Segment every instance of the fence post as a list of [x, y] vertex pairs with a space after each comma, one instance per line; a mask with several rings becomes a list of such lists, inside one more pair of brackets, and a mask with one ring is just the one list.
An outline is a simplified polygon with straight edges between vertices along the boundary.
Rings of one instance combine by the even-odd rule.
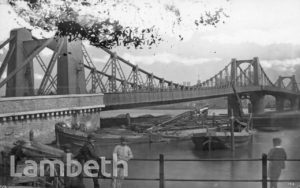
[[[64, 168], [65, 166], [64, 171], [64, 188], [66, 188], [70, 185], [68, 185], [69, 181], [68, 183], [67, 169], [68, 168], [65, 160], [64, 162]], [[71, 169], [72, 169], [71, 165], [70, 168]]]
[[4, 151], [2, 151], [0, 152], [1, 156], [1, 166], [2, 164], [1, 169], [3, 166], [3, 172], [0, 172], [1, 176], [1, 181], [5, 186], [4, 182], [5, 180], [4, 176], [6, 175], [4, 174], [6, 170], [4, 164], [5, 161], [4, 156]]
[[165, 187], [164, 176], [164, 156], [165, 155], [161, 154], [159, 156], [159, 188], [163, 188]]
[[10, 168], [9, 161], [6, 160], [10, 160], [10, 155], [4, 151], [0, 152], [3, 154], [1, 154], [2, 156], [2, 164], [4, 165], [3, 168], [3, 180], [2, 184], [5, 185], [7, 185], [8, 181], [8, 178], [10, 174], [9, 169], [10, 171]]
[[234, 130], [234, 126], [235, 118], [233, 113], [233, 109], [231, 109], [231, 115], [230, 119], [231, 127], [230, 126], [231, 130], [230, 128], [231, 132], [230, 131], [231, 135], [231, 151], [233, 151], [234, 153], [235, 149], [235, 145]]
[[267, 180], [267, 154], [262, 154], [262, 188], [267, 188], [267, 183], [268, 185]]

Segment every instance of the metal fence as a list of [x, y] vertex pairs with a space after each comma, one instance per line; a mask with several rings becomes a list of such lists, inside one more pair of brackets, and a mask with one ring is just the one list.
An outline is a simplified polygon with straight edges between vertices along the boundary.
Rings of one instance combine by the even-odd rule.
[[[151, 162], [158, 162], [159, 168], [159, 174], [158, 178], [144, 178], [130, 177], [126, 177], [125, 180], [138, 181], [152, 181], [159, 182], [159, 188], [166, 188], [165, 183], [168, 182], [244, 182], [261, 183], [261, 188], [267, 188], [267, 184], [274, 181], [281, 182], [300, 182], [300, 179], [286, 179], [274, 180], [268, 179], [268, 161], [279, 161], [275, 160], [268, 159], [267, 154], [262, 154], [261, 158], [235, 159], [230, 158], [224, 159], [226, 158], [220, 159], [166, 159], [164, 155], [160, 153], [159, 158], [153, 159], [144, 159], [138, 158], [132, 159], [132, 161]], [[166, 178], [165, 163], [168, 162], [213, 162], [224, 162], [229, 161], [227, 162], [247, 161], [260, 162], [262, 167], [261, 174], [261, 178], [257, 179], [189, 179], [175, 178], [177, 179], [171, 178]], [[289, 161], [300, 162], [300, 159], [287, 159], [283, 161]], [[87, 177], [85, 176], [81, 178], [93, 178], [91, 177]], [[99, 177], [100, 180], [104, 177]], [[4, 161], [5, 159], [3, 156], [2, 158]], [[55, 177], [61, 177], [60, 175]], [[2, 170], [6, 170], [4, 169], [1, 167]], [[104, 178], [107, 179], [112, 179], [110, 178]]]
[[[168, 182], [246, 182], [261, 183], [261, 187], [263, 188], [267, 188], [268, 182], [274, 182], [272, 181], [283, 182], [300, 182], [300, 179], [284, 179], [276, 180], [268, 179], [268, 161], [276, 161], [278, 160], [274, 160], [268, 159], [267, 154], [262, 154], [261, 158], [241, 159], [234, 159], [230, 158], [226, 159], [225, 158], [221, 159], [166, 159], [163, 154], [160, 154], [158, 159], [131, 159], [134, 161], [142, 161], [146, 162], [147, 161], [158, 162], [159, 164], [159, 177], [157, 178], [137, 178], [133, 177], [125, 178], [125, 180], [140, 181], [158, 181], [159, 183], [159, 188], [166, 188], [165, 183]], [[232, 162], [243, 161], [247, 161], [260, 162], [262, 167], [261, 174], [261, 178], [259, 179], [187, 179], [175, 178], [177, 179], [169, 178], [164, 178], [166, 177], [165, 166], [165, 162], [212, 162], [210, 161], [218, 162], [222, 162], [227, 161]], [[293, 161], [300, 162], [300, 159], [287, 159], [283, 161]]]

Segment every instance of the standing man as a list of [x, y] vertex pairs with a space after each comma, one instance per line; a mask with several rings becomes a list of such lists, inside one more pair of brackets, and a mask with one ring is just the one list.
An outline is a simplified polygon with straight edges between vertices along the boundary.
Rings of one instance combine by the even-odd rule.
[[281, 139], [279, 138], [273, 138], [273, 145], [274, 147], [269, 151], [268, 155], [268, 159], [271, 160], [269, 164], [269, 177], [271, 181], [270, 186], [270, 188], [277, 188], [277, 182], [280, 176], [281, 172], [281, 170], [285, 168], [285, 161], [283, 161], [287, 159], [287, 156], [285, 150], [282, 148], [281, 143]]
[[[64, 178], [64, 182], [65, 188], [84, 188], [83, 180], [80, 176], [78, 177], [69, 177], [65, 176]], [[63, 147], [65, 154], [64, 159], [64, 163], [68, 165], [67, 162], [67, 154], [71, 154], [71, 159], [75, 158], [74, 157], [71, 151], [71, 144], [65, 144]], [[68, 171], [66, 170], [67, 166], [65, 166], [65, 172]], [[69, 165], [71, 165], [70, 167], [72, 170], [72, 164]]]
[[[96, 152], [94, 144], [95, 141], [94, 136], [93, 134], [89, 134], [87, 137], [87, 140], [85, 144], [80, 148], [79, 152], [76, 156], [75, 158], [82, 164], [90, 160], [94, 160], [98, 162], [98, 163], [100, 167], [101, 163], [99, 164], [98, 160], [99, 158], [96, 154]], [[100, 188], [99, 182], [98, 181], [98, 177], [94, 177], [96, 178], [93, 178], [94, 188]], [[90, 172], [95, 173], [99, 173], [99, 171], [94, 169]]]
[[[127, 144], [126, 138], [122, 136], [120, 139], [121, 144], [116, 146], [114, 149], [113, 154], [116, 154], [118, 162], [119, 161], [123, 161], [127, 163], [129, 160], [133, 158], [133, 156], [132, 152], [130, 148]], [[117, 167], [117, 177], [113, 177], [112, 180], [112, 188], [121, 188], [122, 182], [124, 178], [124, 166], [121, 164], [120, 163]]]

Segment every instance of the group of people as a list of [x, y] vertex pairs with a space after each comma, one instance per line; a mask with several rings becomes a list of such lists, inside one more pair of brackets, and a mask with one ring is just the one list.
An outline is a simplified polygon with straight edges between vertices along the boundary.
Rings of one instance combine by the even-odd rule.
[[[273, 148], [269, 151], [268, 156], [269, 161], [270, 159], [268, 173], [270, 180], [270, 188], [277, 188], [277, 183], [282, 171], [285, 167], [285, 160], [287, 159], [287, 155], [284, 149], [281, 145], [281, 138], [273, 138]], [[95, 147], [93, 142], [92, 135], [89, 135], [86, 144], [81, 148], [79, 153], [76, 157], [84, 161], [93, 159], [97, 159], [98, 157], [95, 152]], [[123, 160], [127, 162], [128, 161], [133, 158], [133, 154], [124, 137], [121, 137], [120, 141], [120, 145], [117, 145], [114, 149], [113, 153], [117, 155], [118, 160]], [[116, 168], [118, 168], [118, 176], [112, 178], [112, 188], [121, 188], [122, 181], [124, 178], [124, 170], [122, 164]], [[94, 188], [100, 188], [98, 178], [93, 178]]]
[[[87, 137], [87, 140], [84, 145], [80, 148], [78, 153], [77, 154], [73, 156], [75, 160], [76, 159], [82, 164], [90, 160], [96, 160], [99, 165], [101, 170], [101, 161], [99, 157], [96, 152], [95, 145], [95, 140], [93, 135], [89, 134]], [[121, 137], [120, 140], [120, 144], [116, 146], [115, 147], [113, 153], [114, 154], [116, 154], [118, 162], [119, 161], [124, 161], [128, 162], [129, 160], [133, 158], [133, 156], [132, 152], [130, 148], [127, 144], [127, 141], [125, 137]], [[124, 178], [124, 169], [122, 165], [118, 165], [117, 168], [117, 177], [112, 176], [112, 180], [111, 185], [112, 188], [121, 188], [122, 182]], [[83, 183], [83, 174], [80, 174], [80, 176], [76, 178], [66, 178], [65, 181], [65, 187], [70, 188], [80, 188], [85, 187]], [[91, 169], [91, 173], [96, 174], [98, 174], [98, 177], [96, 177], [92, 178], [93, 182], [94, 188], [100, 188], [99, 179], [99, 177], [107, 178], [102, 176], [101, 172], [95, 169]], [[64, 150], [68, 153], [70, 153], [70, 146], [66, 145]]]
[[[79, 151], [74, 157], [76, 159], [82, 164], [87, 161], [92, 160], [94, 160], [98, 162], [99, 166], [101, 166], [101, 162], [99, 156], [97, 155], [94, 143], [95, 141], [94, 137], [91, 133], [87, 136], [87, 140], [85, 144], [81, 147]], [[115, 147], [113, 153], [114, 154], [116, 154], [118, 162], [119, 161], [123, 161], [127, 162], [134, 157], [130, 147], [128, 146], [127, 141], [125, 137], [121, 137], [120, 140], [120, 144], [116, 146]], [[121, 164], [117, 166], [117, 177], [112, 176], [112, 188], [121, 188], [122, 182], [124, 178], [124, 168]], [[80, 177], [82, 178], [76, 179], [79, 181], [67, 181], [66, 185], [68, 185], [65, 187], [72, 188], [80, 188], [84, 187], [82, 180], [84, 178]], [[100, 185], [98, 180], [102, 175], [100, 174], [102, 173], [97, 170], [94, 169], [90, 171], [94, 174], [98, 172], [98, 177], [93, 178], [93, 182], [94, 188], [100, 188]]]

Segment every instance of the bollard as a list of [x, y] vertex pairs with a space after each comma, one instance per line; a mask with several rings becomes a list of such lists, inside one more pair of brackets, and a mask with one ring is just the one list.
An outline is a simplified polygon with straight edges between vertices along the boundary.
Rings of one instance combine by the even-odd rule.
[[165, 155], [161, 154], [159, 156], [159, 188], [163, 188], [165, 187], [164, 176], [164, 156]]
[[268, 182], [267, 177], [267, 154], [262, 154], [262, 188], [267, 188], [267, 180]]

